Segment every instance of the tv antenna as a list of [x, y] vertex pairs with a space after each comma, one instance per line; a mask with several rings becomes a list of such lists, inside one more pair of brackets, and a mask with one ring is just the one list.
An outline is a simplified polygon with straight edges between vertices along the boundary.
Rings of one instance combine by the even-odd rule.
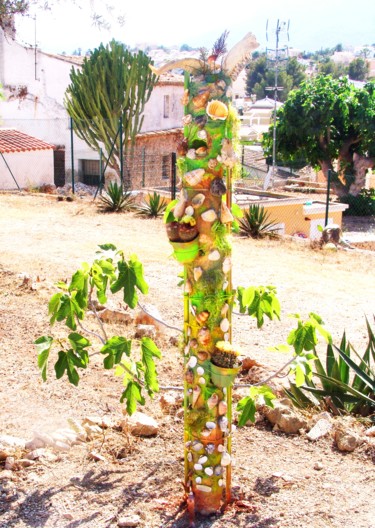
[[[266, 190], [272, 181], [273, 182], [276, 172], [277, 167], [276, 162], [276, 118], [277, 112], [278, 92], [283, 90], [283, 86], [278, 86], [278, 76], [280, 68], [282, 62], [288, 60], [289, 50], [288, 45], [280, 46], [280, 33], [286, 33], [287, 40], [289, 43], [289, 31], [290, 21], [286, 22], [281, 22], [278, 18], [275, 30], [275, 49], [266, 48], [267, 60], [274, 64], [275, 75], [274, 86], [264, 88], [268, 91], [273, 91], [274, 95], [273, 126], [273, 137], [272, 160], [272, 165], [268, 171], [264, 182], [263, 189]], [[267, 19], [266, 28], [266, 39], [268, 43], [268, 21]]]

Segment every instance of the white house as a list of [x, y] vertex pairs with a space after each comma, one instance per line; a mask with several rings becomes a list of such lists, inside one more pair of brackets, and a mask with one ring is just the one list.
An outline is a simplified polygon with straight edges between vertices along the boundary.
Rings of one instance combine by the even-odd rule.
[[[67, 177], [71, 174], [71, 137], [73, 137], [74, 171], [80, 175], [85, 165], [85, 160], [94, 161], [99, 165], [99, 153], [91, 150], [86, 144], [71, 133], [70, 119], [63, 105], [65, 91], [70, 82], [70, 74], [72, 67], [80, 68], [82, 57], [70, 57], [45, 53], [32, 47], [25, 47], [9, 37], [0, 29], [0, 78], [5, 98], [0, 103], [1, 126], [12, 127], [59, 147], [59, 152], [65, 151], [65, 165]], [[180, 102], [183, 94], [183, 76], [167, 75], [160, 78], [145, 108], [142, 132], [159, 131], [180, 128], [184, 110]]]
[[[275, 108], [275, 103], [274, 99], [266, 97], [266, 98], [258, 100], [249, 106], [242, 116], [240, 116], [241, 122], [240, 134], [243, 139], [254, 140], [260, 140], [263, 134], [267, 132], [271, 123]], [[276, 109], [278, 110], [283, 104], [279, 102], [276, 102]]]
[[5, 189], [9, 190], [19, 188], [39, 187], [44, 184], [53, 184], [54, 164], [54, 147], [46, 142], [19, 131], [12, 129], [0, 129], [0, 189]]

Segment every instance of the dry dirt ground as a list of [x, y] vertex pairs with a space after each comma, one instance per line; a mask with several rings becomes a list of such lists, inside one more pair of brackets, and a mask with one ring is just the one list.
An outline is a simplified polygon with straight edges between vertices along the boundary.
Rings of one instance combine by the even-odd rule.
[[[2, 194], [0, 198], [0, 433], [30, 439], [34, 431], [52, 432], [67, 425], [68, 418], [79, 420], [89, 415], [106, 416], [117, 422], [122, 419], [120, 380], [96, 364], [84, 374], [78, 389], [54, 378], [52, 370], [46, 383], [41, 382], [33, 342], [38, 336], [49, 333], [47, 302], [54, 290], [53, 282], [69, 277], [82, 262], [93, 259], [98, 244], [110, 242], [130, 253], [135, 252], [143, 262], [150, 291], [146, 301], [157, 307], [165, 321], [180, 329], [182, 325], [182, 299], [177, 276], [181, 269], [172, 257], [161, 220], [140, 220], [129, 214], [100, 214], [91, 199], [78, 199], [72, 202], [58, 201], [54, 195]], [[140, 519], [138, 525], [147, 528], [182, 528], [190, 525], [182, 505], [183, 451], [183, 425], [181, 417], [163, 414], [158, 398], [147, 402], [145, 410], [159, 421], [160, 433], [154, 438], [136, 439], [116, 428], [108, 429], [102, 437], [12, 473], [12, 480], [0, 492], [0, 527], [113, 528], [123, 516], [137, 514]], [[375, 528], [374, 483], [374, 455], [364, 446], [349, 454], [338, 453], [330, 437], [311, 444], [304, 436], [288, 436], [273, 431], [266, 421], [237, 430], [232, 443], [236, 464], [233, 470], [233, 492], [244, 501], [233, 504], [222, 515], [196, 519], [196, 527]], [[261, 377], [273, 372], [289, 358], [269, 351], [268, 347], [283, 343], [295, 323], [287, 314], [299, 312], [305, 317], [311, 311], [321, 314], [336, 343], [344, 330], [355, 347], [362, 351], [366, 341], [365, 318], [371, 320], [375, 311], [374, 281], [375, 253], [359, 251], [321, 252], [291, 241], [259, 241], [235, 238], [233, 242], [234, 285], [276, 285], [282, 306], [282, 321], [267, 322], [262, 330], [257, 330], [254, 321], [234, 315], [234, 340], [246, 353], [264, 366], [257, 374]], [[182, 367], [179, 350], [172, 340], [179, 336], [176, 330], [164, 329], [157, 339], [164, 356], [158, 366], [161, 386], [181, 385]], [[32, 281], [39, 280], [35, 290], [22, 280], [21, 273], [30, 274]], [[88, 455], [95, 448], [105, 459], [94, 462]], [[127, 335], [133, 331], [130, 326], [124, 330]], [[237, 400], [242, 389], [234, 392]]]

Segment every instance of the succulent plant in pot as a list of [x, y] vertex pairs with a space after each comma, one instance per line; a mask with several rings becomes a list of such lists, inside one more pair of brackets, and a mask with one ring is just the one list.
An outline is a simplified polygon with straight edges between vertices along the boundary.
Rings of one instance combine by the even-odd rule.
[[239, 348], [227, 341], [218, 341], [215, 345], [215, 349], [211, 355], [211, 360], [213, 364], [219, 367], [224, 368], [229, 368], [231, 369], [240, 367], [240, 359], [239, 361], [240, 352]]
[[218, 341], [215, 345], [215, 349], [211, 355], [211, 378], [214, 384], [218, 387], [228, 387], [232, 385], [241, 367], [239, 359], [240, 352], [238, 348], [227, 341]]

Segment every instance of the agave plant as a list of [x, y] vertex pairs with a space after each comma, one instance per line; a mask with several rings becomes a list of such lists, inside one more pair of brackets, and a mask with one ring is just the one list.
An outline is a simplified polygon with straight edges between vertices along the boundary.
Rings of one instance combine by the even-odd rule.
[[140, 204], [136, 208], [136, 215], [143, 216], [151, 218], [156, 218], [163, 215], [165, 210], [167, 206], [167, 202], [161, 195], [154, 191], [153, 194], [148, 194], [147, 198]]
[[103, 210], [107, 212], [122, 212], [129, 211], [134, 209], [135, 199], [131, 192], [124, 189], [123, 185], [118, 185], [117, 182], [110, 182], [106, 189], [105, 194], [100, 196], [100, 203], [99, 207]]
[[[369, 341], [363, 356], [357, 353], [351, 344], [347, 342], [345, 332], [343, 336], [339, 347], [329, 344], [327, 348], [325, 366], [318, 358], [314, 360], [315, 371], [311, 380], [305, 378], [305, 384], [299, 387], [292, 383], [286, 391], [288, 396], [296, 406], [303, 408], [314, 405], [320, 405], [326, 407], [336, 414], [346, 412], [367, 416], [375, 412], [375, 373], [374, 369], [375, 359], [375, 336], [367, 319], [366, 321]], [[319, 384], [315, 383], [314, 378], [319, 379]], [[355, 362], [351, 354], [358, 359]]]
[[243, 212], [243, 217], [238, 219], [239, 227], [239, 234], [243, 236], [255, 238], [262, 238], [266, 236], [277, 237], [277, 233], [278, 227], [277, 223], [269, 220], [270, 214], [264, 210], [264, 207], [258, 204], [253, 204], [249, 206], [248, 210]]

